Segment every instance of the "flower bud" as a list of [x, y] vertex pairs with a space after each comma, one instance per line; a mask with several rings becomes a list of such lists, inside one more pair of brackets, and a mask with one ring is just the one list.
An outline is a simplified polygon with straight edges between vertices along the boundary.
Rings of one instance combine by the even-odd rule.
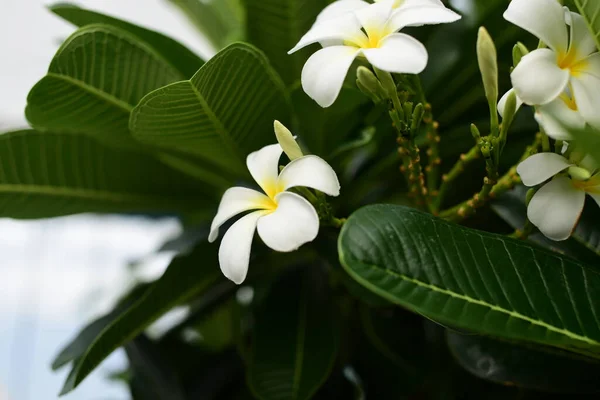
[[289, 158], [291, 160], [302, 157], [303, 154], [300, 148], [291, 132], [281, 123], [275, 119], [274, 124], [275, 135], [278, 141], [283, 150]]
[[486, 96], [490, 104], [495, 108], [498, 100], [498, 77], [497, 54], [496, 48], [492, 39], [487, 31], [484, 27], [480, 27], [478, 36], [477, 47], [477, 54], [479, 66], [483, 81]]
[[359, 88], [363, 91], [367, 91], [369, 93], [365, 93], [370, 97], [378, 99], [385, 97], [385, 91], [382, 86], [380, 82], [371, 70], [363, 66], [359, 66], [357, 70], [357, 79]]
[[529, 53], [529, 51], [523, 43], [519, 42], [513, 47], [512, 55], [513, 59], [513, 67], [516, 67], [520, 62], [523, 57]]
[[568, 173], [573, 180], [580, 181], [585, 181], [591, 178], [592, 174], [586, 169], [581, 167], [576, 166], [572, 166], [568, 168]]

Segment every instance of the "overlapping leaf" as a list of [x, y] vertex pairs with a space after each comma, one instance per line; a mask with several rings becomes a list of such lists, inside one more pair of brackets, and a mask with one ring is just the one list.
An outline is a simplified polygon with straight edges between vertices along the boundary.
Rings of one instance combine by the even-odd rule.
[[198, 156], [220, 169], [231, 172], [246, 173], [244, 159], [247, 154], [275, 141], [273, 130], [273, 120], [277, 119], [286, 122], [289, 117], [289, 101], [282, 83], [262, 53], [247, 44], [234, 44], [223, 50], [208, 62], [188, 81], [177, 82], [148, 94], [133, 111], [130, 123], [131, 130], [135, 138], [146, 144]]
[[589, 29], [595, 40], [598, 48], [600, 51], [600, 3], [596, 0], [574, 0], [575, 3], [579, 12], [584, 18], [587, 24]]
[[79, 27], [94, 24], [101, 24], [110, 25], [137, 36], [139, 40], [144, 42], [161, 55], [163, 59], [169, 63], [185, 77], [190, 77], [200, 68], [203, 63], [202, 59], [178, 42], [162, 34], [133, 24], [113, 17], [89, 10], [81, 8], [72, 4], [61, 3], [50, 6], [51, 11], [66, 20]]
[[393, 302], [441, 323], [487, 335], [559, 347], [600, 358], [600, 273], [569, 258], [498, 235], [477, 231], [451, 224], [415, 210], [399, 206], [376, 205], [361, 209], [352, 216], [345, 225], [339, 240], [340, 259], [349, 274], [366, 287]]
[[103, 145], [83, 135], [41, 133], [31, 130], [0, 134], [0, 216], [16, 218], [44, 218], [86, 212], [135, 212], [142, 211], [175, 212], [198, 211], [215, 201], [215, 194], [207, 193], [201, 184], [146, 155], [118, 150]]
[[158, 53], [135, 36], [114, 26], [95, 24], [81, 28], [66, 40], [53, 59], [46, 76], [35, 85], [29, 94], [26, 115], [32, 126], [42, 131], [64, 132], [90, 135], [105, 143], [122, 147], [135, 148], [140, 147], [131, 136], [128, 129], [130, 111], [144, 95], [157, 88], [184, 78], [185, 77]]

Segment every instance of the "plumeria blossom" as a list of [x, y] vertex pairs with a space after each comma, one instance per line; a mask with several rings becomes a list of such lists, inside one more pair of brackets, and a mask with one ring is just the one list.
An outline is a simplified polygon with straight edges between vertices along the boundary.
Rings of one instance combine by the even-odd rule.
[[[418, 74], [427, 66], [428, 55], [424, 46], [417, 40], [408, 35], [396, 32], [407, 26], [448, 22], [450, 18], [446, 13], [452, 11], [445, 9], [441, 16], [430, 10], [441, 8], [437, 0], [419, 0], [431, 6], [402, 6], [400, 2], [392, 0], [382, 0], [372, 4], [354, 0], [341, 0], [326, 8], [312, 27], [289, 53], [297, 51], [311, 44], [319, 42], [324, 48], [318, 51], [309, 58], [303, 69], [301, 79], [304, 91], [322, 107], [328, 107], [336, 100], [342, 87], [344, 79], [353, 61], [360, 56], [366, 58], [368, 62], [378, 69], [394, 73]], [[404, 0], [410, 4], [418, 0]], [[406, 15], [403, 9], [412, 11]]]
[[517, 170], [524, 184], [530, 187], [539, 185], [551, 179], [548, 183], [544, 184], [535, 194], [528, 205], [527, 214], [530, 221], [548, 238], [559, 241], [567, 239], [571, 234], [576, 226], [584, 207], [586, 194], [590, 195], [600, 206], [600, 172], [597, 164], [589, 157], [572, 156], [568, 158], [562, 155], [551, 153], [539, 153], [528, 158], [519, 165]]
[[229, 279], [238, 285], [244, 281], [248, 270], [252, 240], [256, 231], [266, 245], [275, 251], [284, 252], [294, 251], [302, 245], [315, 239], [319, 230], [319, 217], [313, 205], [303, 197], [288, 190], [300, 186], [315, 189], [332, 196], [339, 196], [340, 185], [336, 173], [327, 162], [317, 156], [309, 155], [294, 159], [279, 174], [279, 160], [283, 151], [279, 143], [265, 147], [248, 155], [246, 163], [251, 175], [265, 193], [242, 187], [234, 187], [227, 190], [222, 197], [217, 214], [212, 222], [209, 238], [210, 243], [218, 238], [220, 226], [228, 220], [243, 212], [252, 211], [235, 222], [224, 235], [219, 248], [219, 261], [222, 272]]
[[583, 121], [600, 129], [600, 56], [597, 50], [594, 40], [581, 16], [564, 8], [555, 0], [513, 0], [504, 14], [505, 19], [535, 35], [549, 48], [537, 49], [524, 56], [511, 74], [513, 87], [519, 99], [527, 105], [539, 106], [538, 117], [544, 120], [544, 114], [556, 113], [564, 118], [565, 125], [580, 126]]

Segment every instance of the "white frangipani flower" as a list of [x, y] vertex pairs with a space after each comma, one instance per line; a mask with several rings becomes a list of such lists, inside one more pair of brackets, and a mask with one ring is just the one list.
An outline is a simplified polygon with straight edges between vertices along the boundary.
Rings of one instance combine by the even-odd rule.
[[246, 162], [251, 175], [265, 193], [242, 187], [234, 187], [227, 190], [222, 197], [217, 214], [212, 222], [209, 238], [210, 243], [218, 238], [220, 226], [228, 220], [244, 211], [252, 211], [235, 222], [224, 235], [219, 248], [219, 259], [220, 267], [224, 275], [235, 283], [240, 284], [245, 280], [248, 270], [252, 240], [256, 231], [267, 246], [276, 251], [283, 252], [294, 251], [302, 245], [315, 239], [319, 230], [319, 217], [313, 205], [303, 197], [287, 190], [291, 188], [301, 186], [315, 189], [332, 196], [338, 196], [340, 187], [336, 173], [326, 161], [314, 155], [303, 156], [292, 161], [279, 173], [279, 160], [283, 151], [279, 144], [274, 143], [248, 155]]
[[[320, 18], [289, 53], [292, 53], [313, 43], [321, 43], [324, 47], [310, 57], [303, 68], [301, 80], [304, 91], [320, 105], [326, 107], [331, 106], [338, 96], [349, 68], [356, 57], [363, 56], [376, 68], [387, 72], [417, 74], [427, 66], [428, 55], [424, 46], [418, 41], [410, 36], [396, 32], [406, 26], [428, 23], [447, 22], [446, 19], [419, 12], [413, 14], [423, 18], [411, 17], [393, 16], [394, 0], [385, 0], [372, 4], [351, 0], [343, 0], [335, 3], [323, 12]], [[434, 0], [427, 0], [428, 4]]]
[[529, 220], [546, 236], [555, 241], [565, 240], [569, 237], [575, 228], [584, 207], [586, 193], [591, 196], [600, 206], [600, 174], [597, 170], [597, 165], [589, 156], [576, 163], [559, 154], [551, 153], [539, 153], [528, 158], [519, 165], [517, 170], [524, 184], [530, 187], [539, 185], [553, 178], [536, 192], [528, 206], [527, 213]]
[[[590, 125], [600, 129], [600, 55], [597, 51], [594, 39], [581, 16], [562, 7], [557, 0], [513, 0], [504, 14], [505, 19], [535, 35], [549, 47], [537, 49], [524, 56], [511, 75], [512, 84], [519, 98], [528, 105], [541, 106], [548, 105], [561, 96], [567, 96], [570, 101], [558, 102], [552, 105], [553, 112], [565, 113], [566, 123], [581, 124], [576, 115], [567, 112], [565, 105], [578, 113]], [[576, 109], [572, 108], [576, 103]]]

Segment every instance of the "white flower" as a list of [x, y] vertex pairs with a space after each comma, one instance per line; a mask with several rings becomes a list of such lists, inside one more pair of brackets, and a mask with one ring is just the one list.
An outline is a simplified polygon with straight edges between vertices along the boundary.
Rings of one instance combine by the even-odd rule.
[[[597, 51], [594, 39], [581, 16], [564, 8], [555, 0], [513, 0], [504, 15], [505, 19], [535, 35], [549, 47], [535, 50], [523, 57], [511, 75], [512, 84], [519, 98], [528, 105], [543, 106], [551, 103], [565, 94], [573, 100], [571, 104], [576, 104], [578, 112], [587, 123], [600, 129], [600, 55]], [[556, 111], [563, 112], [568, 102], [558, 102], [551, 107]], [[571, 114], [571, 118], [567, 117], [567, 122], [574, 122], [575, 115]]]
[[227, 190], [222, 197], [217, 214], [212, 222], [209, 238], [210, 243], [218, 238], [220, 226], [231, 218], [245, 211], [254, 211], [237, 220], [224, 235], [219, 248], [219, 261], [222, 272], [229, 279], [238, 284], [244, 281], [247, 273], [253, 237], [256, 229], [265, 244], [273, 250], [281, 252], [290, 252], [315, 239], [319, 230], [319, 217], [313, 205], [300, 195], [286, 190], [301, 186], [316, 189], [332, 196], [339, 195], [340, 185], [336, 174], [329, 164], [319, 157], [312, 155], [303, 156], [292, 161], [279, 173], [279, 160], [283, 151], [279, 144], [273, 144], [252, 153], [247, 157], [246, 164], [252, 176], [266, 195], [258, 191], [242, 187], [234, 187]]
[[304, 91], [322, 107], [328, 107], [335, 101], [342, 87], [344, 79], [354, 59], [359, 56], [363, 56], [375, 67], [388, 72], [418, 74], [427, 66], [428, 55], [425, 47], [417, 40], [405, 34], [395, 33], [406, 26], [430, 23], [448, 22], [447, 9], [441, 16], [431, 11], [440, 7], [435, 0], [420, 0], [433, 5], [408, 7], [406, 9], [414, 9], [407, 15], [402, 12], [402, 7], [393, 13], [394, 0], [384, 0], [374, 4], [370, 4], [354, 0], [343, 0], [333, 4], [324, 10], [318, 20], [289, 53], [292, 53], [311, 44], [319, 42], [325, 47], [310, 57], [303, 68], [301, 80]]
[[535, 194], [528, 205], [527, 214], [529, 219], [544, 235], [553, 240], [565, 240], [570, 236], [576, 226], [584, 206], [586, 194], [589, 194], [600, 206], [600, 174], [597, 170], [597, 165], [589, 156], [576, 163], [561, 155], [553, 153], [539, 153], [528, 158], [518, 166], [517, 171], [526, 186], [536, 186], [552, 178], [553, 179], [541, 187]]

